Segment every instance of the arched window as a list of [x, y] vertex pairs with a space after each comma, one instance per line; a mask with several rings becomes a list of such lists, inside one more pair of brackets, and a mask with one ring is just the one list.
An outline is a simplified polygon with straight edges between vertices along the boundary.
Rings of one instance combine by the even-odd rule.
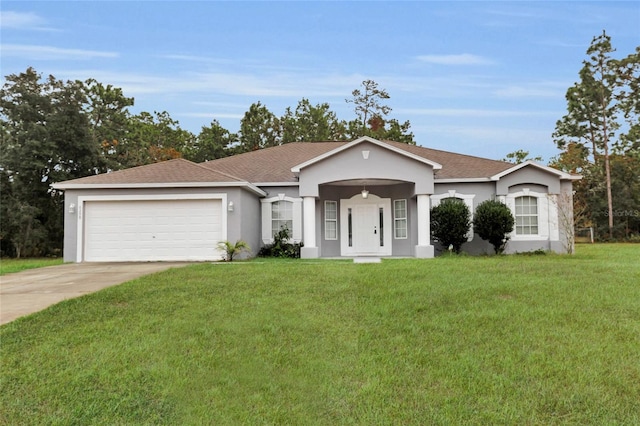
[[262, 239], [264, 244], [272, 243], [275, 234], [285, 226], [289, 229], [291, 237], [294, 242], [300, 242], [302, 238], [302, 199], [290, 197], [283, 194], [278, 194], [278, 196], [261, 200], [262, 208]]

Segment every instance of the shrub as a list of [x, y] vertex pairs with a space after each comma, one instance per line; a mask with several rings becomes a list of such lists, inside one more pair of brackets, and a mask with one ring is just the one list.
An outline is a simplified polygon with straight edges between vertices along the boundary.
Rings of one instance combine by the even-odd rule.
[[492, 200], [487, 200], [478, 205], [473, 222], [475, 232], [484, 240], [488, 241], [493, 247], [496, 254], [502, 253], [509, 238], [509, 233], [513, 232], [514, 223], [514, 219], [508, 207], [504, 204], [498, 201]]
[[233, 261], [234, 257], [238, 255], [244, 251], [250, 251], [249, 245], [245, 242], [241, 240], [237, 240], [235, 244], [228, 241], [223, 241], [218, 244], [218, 246], [224, 253], [224, 260], [229, 262]]
[[471, 222], [470, 211], [464, 202], [455, 198], [446, 198], [439, 205], [431, 208], [431, 229], [433, 237], [441, 244], [446, 247], [452, 246], [453, 251], [460, 254], [461, 245], [467, 241], [467, 235]]
[[302, 243], [290, 243], [291, 235], [288, 227], [284, 226], [274, 235], [274, 242], [266, 245], [261, 248], [257, 256], [264, 257], [293, 258], [300, 258], [300, 250], [303, 245]]

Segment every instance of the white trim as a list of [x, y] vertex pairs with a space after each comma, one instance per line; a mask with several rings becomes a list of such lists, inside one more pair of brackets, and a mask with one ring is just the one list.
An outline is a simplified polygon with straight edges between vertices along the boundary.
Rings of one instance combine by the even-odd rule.
[[302, 207], [303, 199], [290, 197], [283, 194], [276, 194], [278, 195], [268, 198], [264, 198], [260, 200], [262, 208], [262, 229], [261, 233], [262, 237], [262, 242], [265, 244], [273, 243], [273, 235], [271, 211], [271, 203], [278, 201], [287, 201], [293, 203], [292, 209], [293, 207], [292, 216], [293, 226], [291, 238], [295, 243], [301, 242], [303, 237], [302, 232]]
[[432, 207], [438, 206], [443, 199], [450, 198], [454, 198], [461, 199], [467, 206], [470, 212], [470, 218], [471, 224], [468, 231], [467, 236], [467, 241], [472, 241], [474, 236], [473, 220], [474, 214], [474, 205], [473, 201], [476, 195], [477, 194], [467, 194], [457, 193], [456, 190], [450, 190], [446, 193], [443, 193], [435, 195], [431, 195]]
[[78, 196], [77, 201], [77, 207], [76, 262], [81, 263], [84, 258], [84, 225], [85, 221], [83, 217], [84, 211], [84, 202], [123, 201], [140, 201], [201, 200], [209, 199], [214, 200], [221, 199], [221, 224], [222, 228], [221, 233], [222, 236], [221, 241], [227, 241], [227, 210], [225, 207], [227, 204], [227, 193], [215, 193], [213, 194], [151, 194], [129, 195], [96, 195]]
[[253, 182], [252, 184], [258, 187], [293, 187], [299, 186], [299, 182], [292, 182], [286, 181], [288, 182]]
[[294, 173], [299, 173], [304, 168], [349, 149], [363, 142], [368, 142], [401, 155], [431, 166], [434, 170], [438, 170], [442, 168], [440, 164], [396, 147], [370, 137], [364, 136], [346, 144], [311, 159], [296, 166], [292, 167], [291, 171]]
[[179, 188], [196, 187], [200, 188], [209, 187], [215, 188], [220, 187], [245, 187], [251, 190], [261, 196], [266, 196], [267, 193], [253, 184], [246, 182], [186, 182], [164, 183], [143, 183], [99, 184], [66, 184], [63, 182], [51, 184], [51, 188], [58, 190], [79, 189], [87, 190], [90, 189], [128, 189], [169, 188]]
[[478, 178], [452, 178], [438, 179], [437, 176], [434, 180], [434, 184], [455, 183], [469, 183], [488, 182], [492, 182], [492, 179], [488, 177]]
[[542, 165], [530, 160], [529, 160], [508, 169], [495, 175], [490, 178], [491, 180], [496, 181], [505, 176], [523, 168], [528, 166], [532, 166], [540, 169], [547, 172], [555, 175], [565, 180], [578, 180], [582, 179], [582, 176], [576, 175], [572, 175], [550, 167]]

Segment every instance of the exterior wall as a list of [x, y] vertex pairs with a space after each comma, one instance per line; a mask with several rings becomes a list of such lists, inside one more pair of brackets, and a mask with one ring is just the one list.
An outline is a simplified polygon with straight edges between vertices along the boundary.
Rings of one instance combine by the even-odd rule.
[[[65, 229], [63, 248], [63, 257], [65, 262], [75, 262], [77, 258], [77, 252], [78, 238], [77, 231], [79, 211], [78, 197], [97, 196], [138, 196], [161, 195], [185, 195], [208, 194], [226, 194], [227, 201], [234, 201], [234, 212], [227, 212], [227, 205], [223, 206], [223, 214], [227, 214], [227, 239], [234, 242], [238, 239], [242, 239], [250, 243], [253, 253], [257, 252], [258, 244], [251, 245], [255, 234], [255, 220], [259, 220], [259, 206], [252, 205], [251, 198], [256, 199], [255, 203], [259, 203], [257, 196], [239, 188], [143, 188], [141, 189], [89, 189], [85, 190], [71, 189], [65, 191], [64, 225]], [[72, 204], [74, 205], [73, 213], [69, 211]]]
[[[526, 189], [533, 192], [551, 194], [548, 198], [548, 211], [551, 212], [555, 209], [558, 213], [553, 217], [548, 217], [549, 235], [544, 238], [533, 236], [529, 238], [522, 236], [508, 241], [504, 253], [528, 252], [538, 250], [552, 251], [560, 253], [567, 253], [567, 228], [573, 228], [571, 219], [564, 221], [568, 223], [562, 223], [562, 215], [572, 218], [572, 183], [568, 181], [560, 181], [557, 177], [538, 169], [529, 168], [516, 171], [517, 176], [507, 175], [497, 182], [477, 183], [444, 183], [435, 185], [434, 195], [442, 194], [452, 190], [462, 194], [475, 194], [473, 201], [474, 212], [478, 205], [484, 201], [497, 198], [504, 202], [504, 196], [521, 192]], [[471, 254], [493, 254], [493, 247], [474, 233], [473, 239], [462, 245], [462, 251]], [[433, 242], [437, 256], [447, 250], [437, 243]], [[555, 226], [559, 227], [559, 237], [555, 237], [552, 228]], [[501, 197], [498, 188], [506, 191]], [[551, 188], [558, 188], [555, 194]], [[539, 183], [533, 183], [537, 178]]]
[[[401, 155], [379, 146], [371, 143], [364, 142], [324, 160], [306, 167], [300, 171], [300, 196], [319, 196], [319, 186], [326, 183], [348, 180], [361, 179], [389, 179], [408, 182], [416, 182], [415, 188], [415, 194], [431, 194], [433, 190], [433, 168], [429, 165]], [[368, 158], [364, 158], [363, 151], [368, 151]]]
[[228, 241], [235, 242], [240, 239], [246, 242], [251, 249], [250, 253], [243, 253], [240, 258], [247, 258], [256, 256], [261, 246], [261, 239], [260, 200], [256, 195], [245, 190], [242, 190], [238, 193], [228, 192], [228, 202], [234, 202], [235, 207], [233, 212], [228, 212]]
[[[472, 194], [476, 196], [473, 199], [473, 215], [478, 205], [487, 200], [493, 200], [496, 196], [496, 183], [491, 181], [483, 182], [461, 183], [443, 183], [439, 184], [436, 180], [434, 195], [446, 194], [450, 191], [454, 191], [461, 194]], [[461, 248], [463, 252], [475, 255], [484, 254], [488, 254], [493, 252], [493, 247], [487, 242], [474, 233], [472, 240], [464, 243]], [[436, 255], [446, 252], [447, 248], [436, 242], [431, 241], [435, 248]]]
[[548, 172], [532, 166], [524, 167], [501, 178], [496, 184], [496, 191], [497, 195], [505, 195], [509, 192], [511, 187], [522, 184], [533, 184], [545, 186], [548, 188], [548, 192], [552, 194], [558, 194], [560, 191], [560, 179], [555, 175]]

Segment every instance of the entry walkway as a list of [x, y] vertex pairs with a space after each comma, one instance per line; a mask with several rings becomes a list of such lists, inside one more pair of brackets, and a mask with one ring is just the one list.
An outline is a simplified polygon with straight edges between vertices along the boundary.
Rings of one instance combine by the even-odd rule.
[[14, 320], [19, 317], [39, 311], [66, 299], [74, 298], [134, 279], [141, 276], [177, 267], [187, 266], [188, 262], [153, 262], [133, 263], [72, 263], [49, 267], [33, 269], [11, 274], [0, 276], [0, 324], [4, 324]]

